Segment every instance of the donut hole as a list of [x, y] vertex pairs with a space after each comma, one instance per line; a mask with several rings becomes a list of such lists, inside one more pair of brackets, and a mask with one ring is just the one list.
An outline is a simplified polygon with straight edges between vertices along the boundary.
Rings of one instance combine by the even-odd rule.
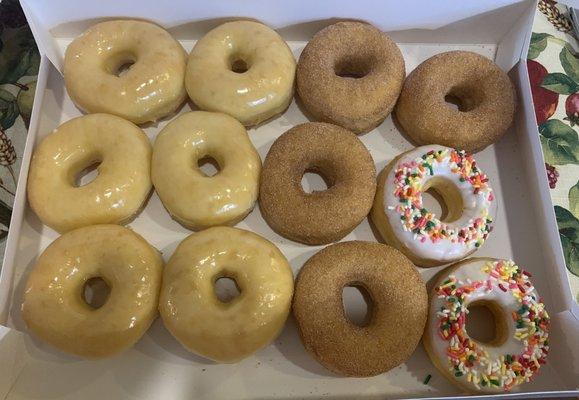
[[472, 110], [477, 106], [479, 102], [473, 94], [476, 92], [471, 89], [460, 87], [456, 87], [452, 89], [445, 95], [444, 100], [447, 106], [451, 108], [460, 112], [468, 112]]
[[120, 52], [110, 57], [105, 63], [105, 68], [109, 74], [113, 75], [117, 77], [121, 77], [128, 73], [131, 68], [136, 62], [136, 56], [129, 52]]
[[88, 162], [89, 166], [81, 167], [81, 170], [74, 176], [73, 183], [74, 187], [80, 187], [85, 186], [92, 182], [97, 178], [99, 173], [98, 168], [102, 162], [100, 159], [95, 161]]
[[436, 216], [441, 222], [450, 223], [456, 221], [462, 216], [464, 206], [462, 196], [455, 184], [445, 178], [435, 177], [425, 183], [422, 189], [422, 201], [423, 207]]
[[332, 186], [332, 182], [317, 170], [313, 168], [306, 170], [302, 176], [301, 182], [302, 190], [306, 193], [310, 194], [316, 192], [321, 192], [327, 190]]
[[82, 297], [85, 303], [90, 307], [94, 309], [98, 309], [105, 305], [110, 295], [111, 289], [105, 280], [101, 277], [93, 277], [88, 279], [83, 286], [82, 293]]
[[241, 74], [247, 72], [250, 68], [250, 64], [247, 59], [248, 58], [236, 54], [231, 57], [230, 62], [230, 70], [235, 73]]
[[197, 161], [197, 167], [204, 175], [208, 177], [212, 177], [216, 175], [221, 171], [221, 167], [216, 159], [210, 156], [204, 156]]
[[507, 340], [508, 332], [506, 324], [507, 318], [501, 307], [495, 302], [484, 300], [480, 300], [469, 304], [467, 308], [468, 312], [466, 318], [466, 323], [465, 328], [470, 338], [480, 343], [491, 346], [500, 346]]
[[240, 288], [239, 288], [235, 279], [231, 277], [227, 276], [220, 276], [215, 280], [214, 285], [214, 292], [217, 299], [223, 303], [228, 303], [232, 301], [236, 298], [240, 296], [241, 292]]
[[363, 58], [355, 57], [345, 57], [338, 60], [335, 65], [334, 70], [336, 75], [343, 78], [358, 79], [362, 78], [369, 74], [371, 70], [371, 60]]
[[354, 282], [347, 285], [342, 289], [342, 300], [344, 313], [348, 320], [353, 324], [360, 327], [364, 327], [369, 325], [372, 315], [372, 300], [370, 295], [366, 288], [362, 284]]

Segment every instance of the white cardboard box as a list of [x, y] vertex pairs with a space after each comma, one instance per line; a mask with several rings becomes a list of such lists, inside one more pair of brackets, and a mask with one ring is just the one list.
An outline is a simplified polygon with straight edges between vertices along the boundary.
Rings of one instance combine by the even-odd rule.
[[[393, 0], [319, 1], [298, 0], [284, 4], [265, 0], [226, 0], [202, 3], [184, 0], [167, 3], [151, 0], [129, 1], [21, 0], [42, 55], [33, 113], [22, 165], [0, 284], [0, 372], [0, 397], [10, 399], [57, 398], [75, 399], [240, 398], [356, 398], [459, 397], [463, 394], [443, 378], [430, 362], [421, 344], [408, 362], [380, 376], [369, 378], [341, 378], [328, 373], [303, 349], [292, 319], [274, 344], [235, 365], [215, 365], [184, 350], [157, 320], [143, 338], [131, 349], [114, 358], [98, 361], [86, 361], [60, 353], [27, 334], [19, 312], [24, 281], [40, 252], [58, 235], [42, 224], [27, 206], [25, 188], [31, 153], [35, 144], [61, 123], [81, 114], [68, 97], [59, 71], [65, 46], [87, 27], [104, 18], [127, 17], [150, 19], [164, 26], [190, 50], [197, 39], [210, 29], [233, 17], [256, 18], [278, 30], [298, 57], [308, 39], [319, 29], [342, 17], [367, 20], [389, 33], [402, 49], [408, 73], [429, 56], [452, 49], [472, 50], [495, 60], [512, 78], [518, 88], [520, 102], [515, 125], [499, 142], [475, 156], [496, 190], [499, 206], [494, 232], [476, 255], [511, 258], [534, 274], [534, 281], [552, 315], [551, 354], [536, 380], [506, 397], [579, 396], [579, 309], [572, 299], [550, 199], [533, 111], [525, 61], [535, 2], [506, 0], [468, 2], [451, 0], [398, 2]], [[162, 251], [167, 260], [179, 242], [190, 233], [170, 218], [154, 194], [142, 214], [129, 225]], [[381, 126], [360, 138], [370, 151], [379, 170], [396, 155], [413, 146], [399, 133], [390, 116]], [[270, 239], [284, 252], [295, 272], [322, 246], [307, 247], [279, 237], [265, 224], [257, 208], [238, 227], [252, 230]], [[248, 132], [263, 160], [274, 139], [292, 126], [307, 120], [294, 102], [284, 114], [270, 123]], [[343, 240], [377, 240], [366, 220]], [[165, 120], [144, 128], [151, 140], [169, 121]], [[430, 279], [440, 268], [420, 269], [425, 280]], [[428, 374], [433, 374], [429, 386], [421, 383]], [[190, 105], [186, 104], [180, 112], [189, 111]]]

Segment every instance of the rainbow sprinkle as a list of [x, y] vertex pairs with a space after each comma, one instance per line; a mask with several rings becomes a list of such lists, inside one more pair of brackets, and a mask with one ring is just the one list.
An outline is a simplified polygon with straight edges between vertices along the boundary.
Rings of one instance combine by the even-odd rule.
[[404, 230], [413, 232], [415, 238], [423, 243], [428, 239], [433, 243], [443, 240], [449, 240], [453, 243], [462, 243], [469, 245], [474, 243], [474, 247], [480, 247], [485, 241], [492, 229], [492, 219], [485, 208], [477, 218], [471, 219], [466, 226], [458, 228], [452, 227], [438, 219], [423, 206], [422, 199], [422, 190], [425, 177], [434, 175], [434, 169], [438, 164], [449, 163], [452, 172], [459, 175], [460, 182], [468, 182], [472, 187], [473, 193], [486, 196], [489, 202], [494, 200], [494, 196], [488, 184], [488, 177], [480, 171], [471, 155], [453, 149], [437, 150], [432, 150], [413, 161], [399, 164], [394, 175], [394, 195], [399, 201], [398, 205], [389, 207], [399, 214]]
[[[531, 380], [545, 361], [549, 350], [548, 337], [549, 317], [541, 300], [537, 298], [532, 285], [529, 280], [530, 274], [518, 267], [513, 261], [502, 261], [487, 262], [481, 271], [488, 274], [488, 280], [462, 282], [451, 276], [435, 289], [438, 297], [444, 299], [444, 305], [437, 314], [438, 320], [438, 334], [441, 339], [448, 342], [447, 356], [451, 373], [457, 378], [463, 377], [478, 389], [482, 387], [501, 388], [508, 392], [512, 387]], [[496, 359], [491, 359], [483, 346], [470, 339], [465, 329], [466, 316], [468, 312], [465, 302], [471, 293], [482, 290], [489, 293], [496, 286], [502, 291], [511, 293], [521, 305], [511, 316], [515, 324], [514, 338], [524, 344], [524, 351], [520, 354], [505, 354]]]

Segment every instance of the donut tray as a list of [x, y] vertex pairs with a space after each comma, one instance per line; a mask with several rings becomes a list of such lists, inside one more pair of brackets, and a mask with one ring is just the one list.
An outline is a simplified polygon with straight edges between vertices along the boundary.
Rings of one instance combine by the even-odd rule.
[[[549, 200], [524, 61], [535, 2], [526, 1], [484, 1], [466, 5], [448, 0], [438, 2], [436, 12], [423, 1], [415, 0], [408, 5], [417, 9], [399, 9], [399, 2], [363, 0], [337, 7], [323, 1], [312, 5], [303, 0], [284, 5], [256, 0], [194, 4], [181, 0], [168, 7], [152, 1], [130, 2], [107, 2], [79, 7], [73, 0], [55, 0], [48, 5], [39, 0], [21, 0], [42, 53], [36, 96], [0, 282], [0, 397], [10, 399], [57, 398], [71, 399], [130, 398], [148, 399], [165, 398], [228, 399], [303, 398], [360, 399], [426, 397], [460, 398], [465, 395], [448, 382], [432, 365], [421, 344], [406, 363], [374, 378], [342, 378], [329, 373], [304, 350], [292, 318], [274, 343], [238, 364], [218, 365], [189, 353], [180, 346], [157, 319], [138, 344], [120, 355], [106, 360], [88, 361], [62, 354], [28, 335], [19, 311], [25, 279], [42, 250], [59, 235], [41, 223], [26, 203], [25, 185], [31, 153], [36, 143], [63, 122], [82, 114], [69, 99], [59, 70], [66, 45], [84, 29], [104, 17], [121, 15], [149, 19], [162, 23], [190, 50], [199, 36], [233, 16], [244, 16], [258, 19], [277, 29], [289, 44], [296, 58], [314, 33], [338, 17], [364, 19], [384, 29], [398, 43], [405, 58], [407, 73], [430, 56], [453, 49], [471, 50], [493, 59], [510, 74], [518, 89], [520, 104], [515, 125], [499, 142], [476, 155], [477, 162], [489, 176], [499, 202], [494, 232], [476, 255], [512, 259], [531, 272], [552, 316], [551, 351], [548, 362], [536, 379], [508, 397], [579, 396], [579, 312], [572, 307], [552, 210]], [[170, 218], [154, 192], [144, 210], [129, 226], [159, 249], [167, 261], [180, 241], [191, 233]], [[379, 172], [396, 155], [413, 147], [399, 131], [391, 116], [376, 129], [360, 138], [371, 152]], [[275, 243], [288, 258], [295, 275], [306, 260], [324, 246], [306, 246], [281, 238], [266, 225], [257, 207], [238, 227], [256, 232]], [[291, 127], [308, 120], [295, 100], [283, 115], [248, 132], [263, 161], [274, 139]], [[343, 240], [378, 240], [367, 219]], [[344, 301], [353, 314], [363, 314], [363, 302], [352, 292], [345, 292]], [[168, 123], [168, 119], [143, 127], [150, 140]], [[305, 175], [304, 187], [320, 188], [321, 178]], [[419, 269], [424, 279], [428, 282], [441, 268]], [[194, 106], [188, 102], [179, 112], [188, 112]]]

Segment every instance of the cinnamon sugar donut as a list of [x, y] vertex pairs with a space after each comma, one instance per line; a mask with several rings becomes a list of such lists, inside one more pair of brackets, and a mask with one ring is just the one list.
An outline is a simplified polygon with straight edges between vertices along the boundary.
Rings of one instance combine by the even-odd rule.
[[[335, 373], [348, 376], [371, 376], [383, 373], [406, 361], [418, 345], [427, 319], [428, 298], [425, 285], [415, 267], [402, 253], [387, 245], [358, 241], [336, 243], [327, 247], [310, 258], [302, 268], [297, 278], [293, 303], [293, 311], [304, 347], [324, 366]], [[342, 302], [342, 291], [345, 286], [353, 286], [365, 290], [368, 304], [368, 316], [365, 326], [355, 325], [346, 317]]]
[[370, 131], [382, 122], [392, 111], [401, 90], [405, 75], [405, 66], [403, 57], [397, 46], [386, 34], [369, 24], [358, 22], [338, 22], [319, 31], [306, 46], [300, 56], [297, 68], [297, 91], [306, 108], [316, 119], [342, 126], [358, 134]]
[[[305, 123], [294, 127], [283, 134], [275, 141], [266, 157], [262, 170], [259, 203], [262, 215], [272, 229], [286, 238], [307, 244], [326, 244], [341, 239], [356, 227], [366, 216], [371, 208], [376, 188], [375, 169], [371, 155], [360, 140], [351, 132], [343, 128], [325, 123]], [[301, 186], [301, 179], [306, 172], [317, 172], [325, 179], [328, 186], [328, 190], [306, 193]]]
[[[506, 131], [512, 123], [516, 106], [516, 97], [514, 88], [508, 76], [492, 61], [481, 55], [466, 51], [451, 51], [434, 56], [419, 65], [406, 79], [395, 110], [395, 114], [404, 131], [417, 145], [438, 144], [472, 152], [481, 150], [498, 140]], [[447, 103], [457, 103], [458, 109], [452, 107]]]

